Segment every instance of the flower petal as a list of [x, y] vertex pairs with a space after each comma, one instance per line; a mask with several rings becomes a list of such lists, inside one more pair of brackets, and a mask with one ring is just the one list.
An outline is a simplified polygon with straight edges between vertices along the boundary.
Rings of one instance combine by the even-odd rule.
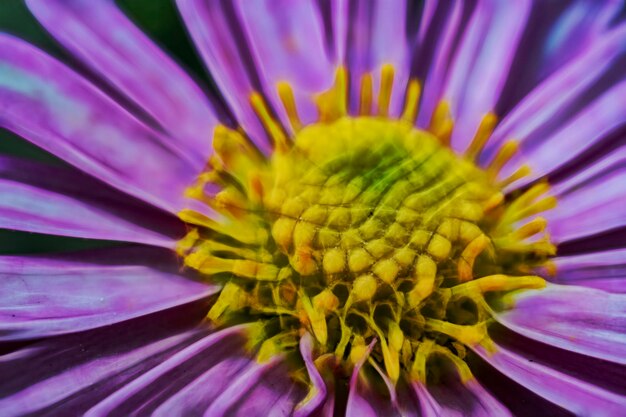
[[488, 352], [481, 346], [477, 346], [472, 349], [484, 360], [509, 378], [551, 402], [577, 415], [590, 415], [602, 417], [617, 417], [623, 415], [626, 408], [626, 399], [622, 396], [593, 385], [564, 373], [560, 372], [545, 365], [529, 360], [522, 355], [500, 345], [496, 345], [496, 351], [492, 353]]
[[293, 392], [294, 382], [288, 375], [285, 369], [282, 357], [276, 357], [264, 364], [253, 363], [246, 369], [212, 402], [204, 414], [205, 417], [220, 417], [227, 414], [238, 416], [247, 416], [253, 413], [269, 416], [277, 402], [281, 409], [275, 411], [279, 415], [290, 415], [298, 400], [301, 396]]
[[[394, 79], [389, 114], [398, 116], [405, 97], [404, 91], [409, 77], [410, 55], [410, 50], [413, 39], [406, 31], [407, 2], [403, 0], [391, 2], [380, 0], [353, 0], [348, 4], [347, 27], [346, 62], [351, 72], [351, 82], [354, 87], [353, 92], [358, 92], [361, 76], [365, 73], [373, 73], [373, 93], [375, 97], [378, 93], [380, 82], [380, 69], [385, 64], [391, 64], [394, 69]], [[358, 109], [358, 94], [354, 94], [353, 111]]]
[[494, 110], [506, 80], [532, 5], [530, 1], [518, 1], [511, 3], [489, 0], [479, 0], [473, 12], [472, 17], [465, 32], [449, 73], [443, 97], [451, 103], [451, 110], [455, 120], [455, 127], [452, 142], [455, 149], [464, 149], [472, 138], [483, 116], [489, 112]]
[[184, 234], [183, 224], [173, 217], [136, 202], [131, 198], [117, 192], [106, 185], [73, 169], [36, 163], [9, 157], [0, 157], [0, 193], [3, 197], [0, 201], [0, 228], [75, 237], [124, 241], [142, 243], [170, 248], [174, 246], [176, 240]]
[[231, 1], [195, 0], [177, 0], [177, 5], [180, 13], [192, 38], [212, 77], [220, 88], [221, 92], [241, 126], [260, 150], [266, 153], [271, 152], [271, 144], [249, 102], [250, 94], [254, 91], [262, 91], [261, 84], [254, 70], [254, 65], [247, 45], [240, 32], [236, 30], [241, 24]]
[[63, 336], [37, 343], [0, 357], [0, 372], [3, 376], [0, 386], [0, 404], [3, 416], [20, 416], [31, 413], [39, 415], [81, 415], [92, 405], [177, 352], [197, 340], [201, 332], [188, 330], [188, 324], [181, 328], [180, 316], [185, 316], [187, 323], [193, 313], [188, 309], [152, 315], [149, 320], [141, 319], [78, 334]]
[[[189, 401], [184, 404], [184, 408], [172, 409], [173, 415], [187, 415], [198, 407], [193, 395], [198, 400], [198, 378], [206, 382], [207, 372], [214, 377], [209, 384], [203, 385], [201, 393], [206, 394], [206, 398], [201, 398], [202, 403], [207, 404], [211, 402], [211, 397], [220, 394], [215, 385], [219, 385], [226, 374], [231, 373], [250, 361], [243, 350], [245, 343], [245, 333], [247, 326], [243, 325], [221, 330], [200, 339], [186, 347], [116, 391], [90, 409], [84, 416], [119, 415], [127, 415], [136, 410], [148, 413], [168, 400], [180, 395], [181, 390], [185, 390]], [[234, 370], [227, 370], [222, 364], [234, 365]], [[223, 371], [216, 380], [215, 368]], [[190, 386], [196, 388], [195, 392], [188, 391]]]
[[241, 23], [255, 58], [256, 68], [264, 86], [264, 91], [277, 111], [283, 116], [283, 123], [287, 126], [287, 119], [278, 95], [276, 86], [279, 81], [289, 82], [293, 87], [295, 101], [302, 124], [308, 124], [317, 120], [317, 110], [313, 100], [314, 95], [328, 89], [332, 84], [337, 63], [333, 56], [335, 51], [329, 48], [318, 3], [312, 0], [297, 1], [251, 0], [245, 0], [234, 3], [241, 18]]
[[[624, 207], [626, 200], [626, 165], [622, 149], [620, 158], [611, 157], [608, 164], [599, 163], [600, 167], [593, 167], [566, 182], [555, 187], [554, 194], [559, 198], [559, 203], [555, 209], [545, 213], [544, 217], [548, 220], [549, 230], [554, 241], [561, 242], [589, 236], [626, 225], [626, 211]], [[574, 141], [578, 138], [572, 136], [573, 129], [570, 133], [569, 140]], [[626, 95], [626, 81], [622, 93]], [[626, 120], [626, 113], [622, 117]]]
[[80, 76], [41, 51], [22, 41], [7, 35], [0, 36], [0, 126], [8, 129], [84, 171], [123, 191], [159, 207], [176, 212], [181, 208], [184, 190], [203, 167], [184, 159], [177, 149], [171, 147], [169, 139], [144, 125]]
[[371, 351], [377, 340], [373, 340], [370, 344], [367, 352], [364, 356], [354, 367], [349, 384], [349, 390], [346, 413], [346, 417], [373, 417], [382, 415], [387, 416], [398, 416], [398, 411], [389, 400], [373, 390], [366, 378], [361, 375], [361, 370]]
[[610, 251], [568, 256], [560, 256], [554, 259], [557, 269], [557, 274], [553, 281], [560, 284], [583, 286], [594, 288], [613, 293], [626, 293], [626, 249], [619, 249]]
[[473, 379], [463, 383], [456, 378], [451, 378], [446, 380], [445, 384], [432, 385], [427, 388], [418, 383], [413, 383], [413, 388], [418, 397], [422, 412], [426, 416], [437, 416], [441, 415], [450, 416], [480, 417], [501, 416], [511, 416], [511, 413], [488, 391], [480, 385], [477, 381]]
[[300, 340], [300, 352], [305, 363], [309, 377], [311, 381], [311, 385], [310, 389], [313, 395], [309, 394], [305, 399], [305, 402], [299, 404], [294, 413], [294, 417], [304, 417], [312, 414], [316, 409], [322, 405], [326, 399], [326, 395], [327, 391], [325, 382], [314, 364], [312, 356], [313, 344], [312, 336], [307, 332]]
[[523, 291], [513, 296], [514, 306], [511, 310], [496, 314], [496, 319], [510, 329], [527, 337], [565, 349], [598, 358], [626, 365], [626, 295], [609, 293], [595, 289], [564, 285], [549, 284], [546, 289]]
[[467, 24], [467, 19], [463, 17], [468, 13], [467, 9], [471, 9], [468, 2], [437, 2], [432, 18], [424, 23], [423, 30], [420, 53], [414, 57], [413, 70], [424, 82], [424, 89], [420, 105], [417, 125], [423, 128], [427, 128], [436, 106], [441, 98], [446, 79], [446, 73], [455, 50], [456, 40]]
[[[485, 156], [487, 160], [506, 139], [512, 138], [520, 140], [521, 148], [524, 154], [524, 160], [534, 168], [533, 179], [546, 174], [598, 140], [615, 126], [623, 115], [623, 100], [618, 99], [624, 94], [622, 85], [616, 85], [617, 80], [603, 84], [594, 85], [615, 70], [626, 49], [626, 25], [622, 25], [610, 31], [583, 50], [580, 54], [541, 83], [516, 106], [496, 128], [486, 148]], [[508, 165], [511, 171], [521, 163], [518, 157]], [[599, 97], [588, 107], [590, 89], [594, 89], [592, 97]], [[567, 142], [567, 152], [561, 152]], [[509, 173], [505, 169], [504, 176]]]
[[59, 40], [73, 55], [79, 58], [129, 98], [137, 103], [174, 137], [187, 156], [201, 164], [205, 162], [208, 156], [212, 131], [217, 122], [215, 115], [207, 98], [187, 74], [119, 11], [113, 1], [64, 0], [38, 1], [27, 0], [28, 6], [35, 16], [55, 38]]
[[179, 276], [177, 264], [173, 261], [171, 253], [158, 250], [125, 248], [117, 250], [113, 249], [55, 257], [33, 256], [0, 256], [0, 340], [10, 341], [35, 338], [85, 330], [108, 325], [205, 298], [215, 292], [216, 288]]

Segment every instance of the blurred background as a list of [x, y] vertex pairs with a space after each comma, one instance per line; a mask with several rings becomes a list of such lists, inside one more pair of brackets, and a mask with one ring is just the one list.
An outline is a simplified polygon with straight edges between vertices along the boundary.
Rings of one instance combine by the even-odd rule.
[[[149, 36], [159, 45], [172, 56], [208, 91], [214, 91], [214, 85], [208, 77], [189, 40], [180, 19], [173, 0], [115, 0], [121, 9]], [[74, 68], [83, 71], [78, 65], [54, 40], [34, 18], [22, 0], [0, 0], [0, 31], [17, 36], [42, 49]], [[0, 253], [27, 253], [50, 252], [107, 246], [114, 244], [110, 242], [67, 238], [4, 230], [0, 229]], [[0, 154], [6, 154], [53, 163], [62, 163], [53, 156], [8, 131], [0, 128]]]

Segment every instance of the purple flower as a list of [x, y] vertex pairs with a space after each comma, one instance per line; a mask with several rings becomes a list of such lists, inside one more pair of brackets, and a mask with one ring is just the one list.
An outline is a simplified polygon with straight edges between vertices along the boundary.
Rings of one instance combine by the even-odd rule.
[[64, 161], [56, 164], [0, 156], [0, 228], [20, 231], [114, 242], [110, 247], [69, 253], [0, 256], [0, 415], [17, 415], [260, 415], [463, 415], [474, 416], [545, 415], [626, 416], [626, 260], [625, 79], [626, 29], [621, 1], [362, 1], [178, 0], [178, 11], [220, 94], [210, 97], [109, 0], [26, 0], [33, 14], [75, 59], [73, 69], [23, 40], [0, 34], [0, 125]]

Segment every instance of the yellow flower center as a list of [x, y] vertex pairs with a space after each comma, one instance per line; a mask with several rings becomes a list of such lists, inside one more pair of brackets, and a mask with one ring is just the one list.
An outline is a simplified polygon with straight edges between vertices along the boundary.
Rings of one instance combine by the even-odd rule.
[[254, 336], [260, 362], [278, 353], [297, 355], [298, 340], [306, 330], [314, 336], [318, 355], [330, 354], [348, 369], [368, 353], [367, 345], [377, 339], [367, 360], [395, 383], [399, 378], [426, 381], [432, 354], [449, 359], [464, 380], [472, 377], [464, 360], [467, 345], [490, 345], [486, 327], [494, 311], [484, 296], [497, 298], [511, 290], [544, 287], [544, 279], [531, 274], [540, 266], [546, 266], [556, 250], [543, 233], [546, 220], [531, 217], [555, 205], [554, 197], [542, 197], [550, 188], [542, 182], [523, 192], [505, 197], [501, 189], [524, 174], [524, 169], [499, 182], [497, 172], [516, 150], [515, 141], [504, 145], [486, 169], [474, 163], [496, 122], [494, 115], [486, 115], [466, 153], [457, 156], [448, 146], [452, 125], [445, 101], [439, 104], [428, 132], [414, 127], [420, 85], [414, 80], [408, 86], [403, 116], [397, 120], [387, 116], [394, 69], [384, 66], [376, 113], [371, 111], [371, 77], [366, 75], [361, 85], [360, 116], [348, 116], [346, 72], [339, 69], [335, 88], [319, 96], [320, 121], [301, 128], [289, 85], [279, 84], [279, 92], [295, 134], [290, 138], [256, 93], [250, 100], [276, 145], [272, 156], [262, 156], [240, 132], [221, 126], [215, 129], [213, 155], [204, 174], [188, 189], [190, 196], [201, 200], [223, 217], [218, 221], [187, 209], [179, 216], [193, 227], [178, 247], [186, 266], [225, 286], [207, 316], [212, 322], [226, 326], [246, 321], [258, 323], [260, 331]]

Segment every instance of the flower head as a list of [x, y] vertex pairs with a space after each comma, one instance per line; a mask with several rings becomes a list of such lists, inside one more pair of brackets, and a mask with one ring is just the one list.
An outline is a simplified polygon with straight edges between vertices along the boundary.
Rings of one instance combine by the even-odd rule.
[[179, 12], [221, 95], [207, 98], [195, 82], [131, 23], [112, 1], [26, 1], [35, 16], [82, 64], [81, 74], [16, 37], [0, 35], [0, 125], [65, 161], [56, 166], [4, 156], [0, 161], [0, 186], [7, 197], [0, 205], [1, 228], [127, 243], [85, 252], [0, 257], [0, 341], [8, 343], [1, 367], [0, 407], [6, 414], [167, 415], [517, 415], [566, 413], [615, 416], [624, 414], [626, 336], [622, 235], [626, 219], [622, 139], [625, 114], [622, 62], [626, 36], [618, 2], [423, 2], [248, 2], [178, 1]]

